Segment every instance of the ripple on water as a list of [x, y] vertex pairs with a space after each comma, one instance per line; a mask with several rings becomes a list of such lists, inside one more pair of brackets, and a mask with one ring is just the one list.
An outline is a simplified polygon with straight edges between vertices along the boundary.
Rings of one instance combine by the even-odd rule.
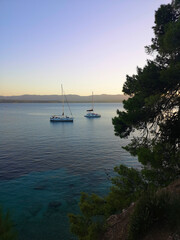
[[103, 116], [99, 119], [86, 119], [83, 116], [88, 104], [72, 104], [72, 111], [75, 117], [74, 124], [51, 124], [48, 117], [59, 112], [59, 104], [1, 104], [0, 113], [0, 135], [1, 139], [0, 144], [0, 202], [5, 209], [10, 209], [13, 218], [19, 233], [19, 240], [42, 240], [76, 239], [69, 233], [69, 225], [67, 213], [71, 212], [78, 213], [78, 202], [82, 191], [104, 195], [108, 192], [110, 185], [109, 179], [113, 174], [113, 167], [121, 163], [131, 166], [139, 167], [137, 160], [129, 155], [121, 146], [126, 145], [128, 141], [120, 139], [114, 136], [112, 121], [112, 117], [116, 115], [116, 109], [123, 106], [119, 104], [96, 104], [96, 111]]

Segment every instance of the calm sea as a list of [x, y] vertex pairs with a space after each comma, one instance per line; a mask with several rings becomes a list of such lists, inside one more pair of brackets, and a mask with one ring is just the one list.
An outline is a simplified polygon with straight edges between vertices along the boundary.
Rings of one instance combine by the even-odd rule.
[[65, 240], [76, 239], [69, 231], [69, 225], [67, 213], [78, 213], [78, 204], [81, 192], [96, 193], [103, 196], [108, 192], [110, 185], [109, 176], [113, 176], [113, 167], [122, 163], [128, 166], [139, 167], [137, 160], [129, 155], [126, 151], [120, 148], [128, 143], [127, 141], [114, 136], [114, 132], [112, 123], [112, 119], [116, 114], [116, 109], [122, 109], [122, 104], [112, 103], [108, 103], [95, 104], [95, 112], [99, 113], [102, 117], [98, 119], [88, 119], [84, 117], [86, 110], [91, 105], [87, 104], [71, 104], [71, 109], [75, 119], [73, 123], [51, 123], [48, 118], [54, 114], [58, 114], [62, 111], [60, 104], [33, 104], [0, 104], [0, 205], [2, 205], [4, 210], [9, 209], [19, 234], [19, 240]]

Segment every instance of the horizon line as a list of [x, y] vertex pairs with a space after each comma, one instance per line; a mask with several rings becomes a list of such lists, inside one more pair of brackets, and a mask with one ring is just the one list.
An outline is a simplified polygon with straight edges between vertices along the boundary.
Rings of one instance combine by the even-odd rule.
[[[13, 97], [28, 96], [61, 96], [61, 94], [21, 94], [19, 95], [0, 95], [0, 97]], [[94, 96], [100, 95], [98, 96], [105, 95], [109, 95], [113, 96], [120, 95], [127, 96], [123, 93], [115, 94], [101, 93], [103, 94], [93, 94]], [[88, 95], [83, 95], [68, 93], [70, 94], [66, 94], [66, 96], [69, 95], [73, 95], [82, 97], [91, 96], [92, 94]]]

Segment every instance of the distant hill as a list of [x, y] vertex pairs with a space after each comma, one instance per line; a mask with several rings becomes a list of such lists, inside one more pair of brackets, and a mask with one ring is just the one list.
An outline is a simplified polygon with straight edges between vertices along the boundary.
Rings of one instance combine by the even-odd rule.
[[[23, 102], [27, 103], [34, 102], [57, 102], [61, 102], [62, 100], [62, 96], [58, 95], [22, 95], [20, 96], [0, 96], [0, 103]], [[122, 102], [123, 100], [128, 98], [127, 96], [119, 94], [117, 95], [113, 95], [103, 94], [101, 95], [95, 95], [93, 96], [94, 102]], [[82, 102], [91, 102], [92, 98], [92, 96], [85, 96], [73, 95], [69, 94], [71, 95], [66, 95], [68, 102], [77, 102], [75, 103]]]

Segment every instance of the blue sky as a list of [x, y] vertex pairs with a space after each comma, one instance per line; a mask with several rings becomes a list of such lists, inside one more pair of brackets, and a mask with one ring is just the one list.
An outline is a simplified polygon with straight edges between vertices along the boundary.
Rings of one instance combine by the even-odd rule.
[[0, 31], [1, 35], [0, 42], [0, 95], [43, 94], [60, 94], [60, 84], [62, 83], [67, 94], [90, 95], [92, 91], [96, 94], [118, 94], [122, 93], [122, 88], [126, 74], [131, 75], [136, 73], [136, 66], [143, 67], [148, 57], [145, 52], [144, 46], [149, 45], [153, 36], [152, 26], [154, 25], [154, 13], [160, 5], [171, 2], [167, 0], [151, 0], [147, 1], [141, 0], [132, 1], [128, 0], [0, 0]]

